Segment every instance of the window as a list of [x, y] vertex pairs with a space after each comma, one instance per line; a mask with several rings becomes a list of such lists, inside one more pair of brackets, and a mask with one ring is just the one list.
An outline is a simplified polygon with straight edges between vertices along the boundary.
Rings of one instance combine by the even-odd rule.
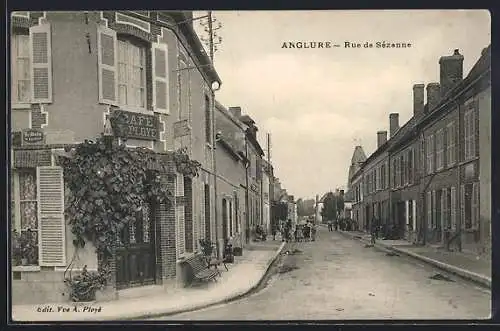
[[413, 183], [414, 181], [414, 153], [413, 148], [411, 148], [408, 150], [407, 159], [407, 163], [408, 175], [407, 182], [409, 183]]
[[477, 183], [473, 183], [462, 185], [461, 199], [462, 209], [462, 217], [466, 229], [477, 229], [478, 227], [480, 214], [479, 209], [479, 183], [475, 182]]
[[120, 39], [118, 42], [118, 96], [119, 104], [125, 106], [130, 106], [135, 108], [146, 109], [146, 73], [145, 69], [146, 63], [146, 48], [138, 43], [128, 40]]
[[393, 159], [392, 162], [392, 187], [395, 188], [397, 187], [396, 179], [397, 177], [397, 164], [396, 159]]
[[386, 166], [384, 163], [381, 167], [381, 173], [380, 171], [381, 177], [381, 188], [384, 189], [386, 188]]
[[211, 232], [210, 211], [210, 187], [208, 184], [204, 184], [204, 197], [205, 209], [204, 207], [205, 215], [205, 238], [207, 239], [211, 239]]
[[180, 69], [178, 77], [179, 81], [180, 104], [179, 109], [179, 120], [186, 119], [190, 119], [190, 84], [189, 70], [185, 70], [189, 66], [185, 62], [181, 60], [180, 63]]
[[427, 137], [426, 148], [427, 171], [427, 174], [430, 174], [434, 172], [434, 147], [435, 149], [434, 142], [434, 137], [435, 136], [431, 135]]
[[456, 211], [456, 189], [455, 187], [451, 187], [450, 192], [450, 205], [449, 203], [450, 209], [450, 226], [451, 230], [456, 230], [457, 226]]
[[450, 190], [447, 188], [443, 188], [441, 192], [441, 217], [442, 223], [444, 226], [444, 228], [449, 228], [451, 227], [450, 218], [450, 213], [451, 197]]
[[400, 155], [399, 158], [399, 164], [398, 168], [399, 172], [399, 186], [403, 186], [405, 182], [404, 173], [404, 155]]
[[11, 100], [13, 104], [25, 103], [29, 103], [31, 98], [31, 78], [30, 55], [30, 41], [29, 34], [12, 34], [11, 45]]
[[427, 193], [426, 200], [427, 222], [428, 229], [433, 229], [433, 225], [432, 204], [432, 191], [428, 191]]
[[212, 139], [211, 135], [212, 135], [211, 125], [210, 106], [210, 100], [208, 96], [206, 94], [205, 96], [205, 132], [206, 142], [211, 143]]
[[29, 243], [26, 247], [30, 247], [26, 250], [21, 249], [17, 252], [14, 252], [14, 259], [13, 263], [16, 265], [24, 264], [31, 265], [38, 265], [39, 260], [38, 247], [38, 206], [36, 169], [24, 169], [14, 173], [14, 179], [12, 187], [14, 191], [14, 213], [15, 217], [12, 220], [16, 234], [13, 240], [17, 239], [21, 242]]
[[465, 107], [464, 120], [464, 150], [465, 154], [464, 156], [464, 160], [470, 160], [476, 156], [476, 133], [474, 101], [472, 98], [466, 103]]
[[455, 157], [455, 149], [456, 151], [455, 142], [455, 125], [453, 121], [452, 123], [448, 124], [447, 129], [447, 140], [446, 138], [447, 150], [446, 160], [448, 166], [452, 166], [455, 162], [456, 158]]
[[13, 228], [17, 231], [13, 236], [14, 251], [13, 256], [14, 263], [44, 266], [66, 266], [65, 244], [64, 193], [64, 185], [62, 167], [44, 166], [43, 167], [19, 169], [13, 173], [14, 218], [11, 220]]
[[444, 133], [442, 129], [441, 129], [437, 131], [436, 136], [436, 168], [437, 170], [441, 170], [443, 168], [444, 164], [444, 158], [443, 160], [444, 154]]

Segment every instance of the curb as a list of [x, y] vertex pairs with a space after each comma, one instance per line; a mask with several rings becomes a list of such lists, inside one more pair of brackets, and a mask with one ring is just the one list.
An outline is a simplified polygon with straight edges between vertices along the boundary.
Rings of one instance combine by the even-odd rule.
[[[376, 243], [374, 248], [385, 251], [390, 251], [400, 253], [433, 266], [441, 270], [448, 272], [461, 278], [479, 285], [484, 288], [491, 290], [491, 278], [458, 267], [430, 258], [411, 252], [394, 247]], [[355, 235], [348, 234], [343, 232], [341, 232], [343, 236], [349, 237], [365, 243], [370, 243], [362, 238], [355, 238]]]
[[143, 314], [131, 316], [120, 318], [122, 320], [136, 320], [157, 317], [169, 316], [184, 313], [191, 312], [234, 301], [243, 297], [250, 293], [260, 286], [270, 268], [282, 251], [285, 246], [286, 242], [283, 242], [280, 246], [275, 252], [272, 259], [268, 260], [267, 265], [265, 271], [255, 285], [244, 291], [230, 295], [223, 299], [212, 302], [197, 305], [197, 306], [187, 308], [183, 308], [162, 313], [157, 312], [150, 314]]

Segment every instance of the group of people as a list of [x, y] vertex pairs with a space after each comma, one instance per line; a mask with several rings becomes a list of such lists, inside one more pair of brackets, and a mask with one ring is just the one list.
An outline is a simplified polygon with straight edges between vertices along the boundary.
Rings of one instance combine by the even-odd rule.
[[357, 231], [358, 229], [357, 223], [354, 220], [350, 219], [339, 219], [337, 220], [330, 220], [327, 222], [329, 231], [338, 231], [340, 227], [341, 232], [342, 231]]
[[291, 219], [289, 219], [284, 223], [280, 223], [278, 228], [273, 229], [273, 239], [274, 241], [278, 230], [281, 235], [282, 241], [291, 242], [293, 239], [295, 242], [310, 241], [315, 241], [316, 235], [317, 230], [316, 225], [309, 221], [305, 224], [293, 226]]

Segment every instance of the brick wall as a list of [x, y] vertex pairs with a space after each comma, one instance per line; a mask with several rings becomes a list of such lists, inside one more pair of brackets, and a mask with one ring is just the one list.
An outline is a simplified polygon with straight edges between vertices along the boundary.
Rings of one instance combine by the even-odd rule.
[[[176, 248], [175, 215], [175, 210], [173, 205], [161, 204], [157, 206], [155, 218], [157, 233], [159, 233], [157, 247], [159, 247], [157, 263], [157, 280], [175, 279], [176, 275]], [[167, 189], [171, 192], [175, 192], [175, 175], [171, 173], [162, 175], [162, 181], [167, 185]]]
[[193, 232], [194, 228], [193, 213], [193, 192], [192, 185], [193, 187], [192, 179], [188, 177], [184, 177], [184, 189], [185, 221], [185, 242], [186, 252], [193, 252], [194, 247], [193, 246]]

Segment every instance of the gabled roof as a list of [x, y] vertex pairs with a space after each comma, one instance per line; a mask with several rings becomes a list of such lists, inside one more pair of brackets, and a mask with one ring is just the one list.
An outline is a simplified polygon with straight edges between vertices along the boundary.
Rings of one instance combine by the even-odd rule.
[[362, 146], [357, 146], [355, 147], [351, 160], [351, 164], [355, 164], [366, 161], [367, 158]]

